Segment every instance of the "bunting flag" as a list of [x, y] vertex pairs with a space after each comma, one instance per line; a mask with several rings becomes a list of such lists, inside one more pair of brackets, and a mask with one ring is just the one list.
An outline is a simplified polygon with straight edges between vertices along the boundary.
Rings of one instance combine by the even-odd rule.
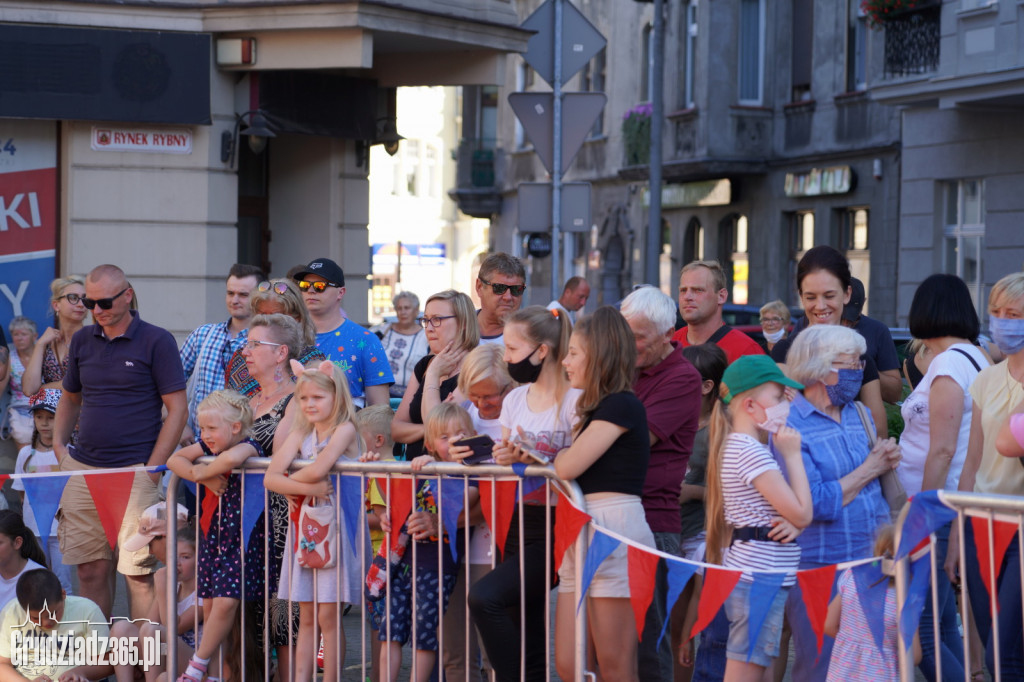
[[913, 496], [902, 529], [900, 541], [895, 558], [901, 559], [914, 550], [919, 543], [926, 539], [933, 533], [953, 520], [957, 517], [957, 512], [946, 506], [941, 500], [937, 490], [928, 490]]
[[628, 545], [627, 550], [630, 597], [635, 616], [638, 639], [642, 640], [642, 636], [647, 612], [653, 597], [657, 570], [660, 557], [647, 549]]
[[182, 484], [190, 491], [193, 496], [198, 496], [198, 486], [196, 482], [186, 479], [179, 479]]
[[592, 520], [591, 516], [580, 510], [558, 489], [558, 501], [555, 522], [554, 540], [553, 547], [556, 574], [559, 569], [566, 551], [576, 540], [582, 528]]
[[[495, 539], [495, 543], [499, 553], [503, 554], [511, 521], [515, 509], [516, 493], [518, 482], [513, 480], [505, 481], [479, 480], [480, 502], [484, 517]], [[556, 513], [556, 522], [559, 517]]]
[[205, 486], [202, 486], [203, 495], [199, 522], [204, 536], [208, 535], [210, 525], [219, 506], [219, 496]]
[[882, 572], [880, 562], [876, 561], [850, 569], [856, 586], [858, 599], [876, 646], [879, 650], [883, 649], [886, 626], [885, 619], [885, 606], [889, 585], [889, 578]]
[[[101, 476], [93, 475], [87, 475], [83, 477], [92, 497], [100, 520], [112, 550], [116, 547], [119, 533], [131, 495], [134, 479], [136, 475], [136, 471], [125, 471], [123, 472], [111, 472]], [[144, 472], [139, 472], [138, 475], [149, 475]]]
[[817, 640], [817, 652], [819, 656], [823, 645], [824, 627], [836, 572], [836, 566], [832, 565], [810, 570], [797, 571], [797, 577], [808, 618]]
[[58, 510], [64, 488], [70, 476], [49, 476], [40, 478], [26, 477], [21, 479], [25, 492], [27, 503], [31, 508], [35, 518], [37, 527], [44, 542], [50, 537], [53, 521]]
[[[990, 552], [988, 532], [988, 519], [973, 516], [970, 520], [973, 528], [976, 551], [982, 580], [990, 597], [990, 606], [994, 588], [991, 578]], [[992, 549], [995, 576], [998, 580], [1000, 569], [1005, 553], [1018, 528], [1016, 524], [1000, 521], [992, 521], [993, 526], [992, 530], [994, 545]], [[997, 613], [999, 608], [997, 600], [995, 606]]]
[[698, 617], [689, 635], [690, 640], [704, 629], [714, 618], [741, 577], [741, 571], [729, 570], [707, 566], [705, 570], [698, 611]]
[[[667, 566], [667, 581], [668, 587], [665, 608], [665, 613], [670, 614], [674, 606], [679, 599], [686, 586], [698, 568], [697, 564], [670, 559], [665, 561]], [[665, 617], [655, 649], [659, 649], [671, 618]]]
[[428, 483], [432, 493], [440, 505], [441, 519], [445, 531], [449, 538], [448, 544], [453, 560], [458, 562], [458, 549], [456, 540], [458, 529], [458, 519], [464, 509], [464, 479], [429, 479]]
[[247, 544], [255, 525], [266, 506], [266, 490], [264, 486], [264, 472], [262, 471], [247, 472], [243, 474], [242, 529], [244, 539]]
[[[910, 567], [910, 577], [907, 596], [902, 611], [899, 615], [899, 623], [900, 631], [904, 639], [906, 649], [909, 651], [913, 641], [914, 635], [917, 631], [925, 603], [930, 594], [929, 587], [931, 572], [931, 553], [929, 552], [912, 563]], [[940, 566], [939, 568], [939, 579], [945, 579]], [[931, 637], [933, 633], [922, 633], [922, 637]]]
[[758, 635], [769, 612], [773, 602], [787, 576], [785, 573], [769, 573], [754, 573], [749, 593], [749, 609], [748, 614], [749, 646], [746, 661], [750, 662], [757, 643]]
[[597, 529], [596, 528], [589, 545], [583, 568], [582, 582], [578, 587], [577, 602], [577, 615], [582, 604], [593, 578], [601, 563], [619, 546], [620, 542]]
[[397, 546], [400, 532], [412, 510], [413, 480], [406, 478], [392, 477], [388, 479], [376, 479], [380, 493], [388, 508], [391, 527], [391, 546]]
[[335, 488], [338, 492], [338, 497], [346, 529], [349, 536], [351, 547], [356, 548], [360, 547], [359, 540], [359, 523], [366, 524], [366, 515], [364, 511], [364, 498], [362, 481], [359, 476], [346, 476], [334, 477], [341, 479], [334, 482]]

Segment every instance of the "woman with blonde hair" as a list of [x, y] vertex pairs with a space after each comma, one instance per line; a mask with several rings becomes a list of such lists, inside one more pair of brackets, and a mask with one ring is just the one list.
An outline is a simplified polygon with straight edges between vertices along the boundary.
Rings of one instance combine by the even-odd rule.
[[479, 344], [480, 337], [476, 314], [471, 300], [466, 294], [450, 289], [433, 295], [427, 299], [421, 321], [431, 353], [418, 362], [393, 420], [392, 435], [396, 443], [406, 443], [406, 459], [411, 460], [422, 453], [424, 430], [424, 418], [435, 407], [455, 391], [462, 362], [468, 352]]
[[88, 312], [83, 302], [85, 296], [84, 277], [77, 275], [71, 275], [55, 279], [51, 283], [51, 305], [55, 319], [54, 326], [47, 328], [39, 338], [22, 378], [22, 390], [25, 395], [34, 395], [41, 388], [62, 388], [61, 382], [67, 369], [69, 344], [72, 336], [84, 326], [84, 321]]

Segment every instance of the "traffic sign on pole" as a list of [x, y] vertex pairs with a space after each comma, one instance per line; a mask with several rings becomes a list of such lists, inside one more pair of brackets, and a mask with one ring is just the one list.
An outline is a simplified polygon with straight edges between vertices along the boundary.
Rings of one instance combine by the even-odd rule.
[[[520, 232], [543, 232], [550, 231], [552, 226], [552, 183], [520, 183], [517, 188], [518, 208], [518, 217], [517, 224]], [[562, 198], [560, 214], [560, 227], [563, 232], [586, 232], [590, 230], [591, 222], [591, 184], [583, 182], [571, 182], [562, 184]]]
[[[578, 71], [607, 44], [606, 38], [570, 3], [566, 2], [563, 6], [561, 49], [562, 55], [560, 81], [564, 82]], [[547, 0], [522, 23], [520, 27], [537, 32], [529, 39], [524, 59], [548, 84], [553, 84], [555, 43], [554, 36], [554, 17], [555, 11], [554, 0]]]
[[[509, 102], [546, 169], [553, 173], [554, 130], [553, 93], [518, 92], [509, 94]], [[605, 105], [607, 98], [605, 93], [564, 93], [562, 104], [561, 167], [558, 172], [565, 173]]]

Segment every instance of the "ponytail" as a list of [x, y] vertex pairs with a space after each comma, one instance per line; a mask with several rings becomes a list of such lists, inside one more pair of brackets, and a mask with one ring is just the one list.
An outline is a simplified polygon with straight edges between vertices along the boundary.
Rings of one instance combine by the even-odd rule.
[[552, 361], [560, 364], [567, 353], [569, 340], [572, 332], [572, 324], [565, 312], [557, 309], [549, 310], [542, 306], [530, 306], [511, 314], [506, 321], [506, 325], [514, 323], [519, 324], [524, 337], [535, 345], [546, 344], [550, 350], [548, 358], [545, 362]]
[[22, 542], [19, 552], [22, 558], [33, 561], [42, 566], [47, 566], [47, 559], [34, 534], [24, 523], [22, 516], [16, 512], [9, 510], [0, 510], [0, 533], [12, 539], [21, 538]]
[[706, 525], [706, 556], [708, 563], [721, 563], [723, 551], [732, 542], [732, 527], [725, 521], [724, 506], [724, 498], [721, 477], [723, 451], [726, 439], [732, 429], [727, 406], [720, 399], [716, 398], [709, 425], [709, 446], [706, 476], [706, 499], [705, 503]]

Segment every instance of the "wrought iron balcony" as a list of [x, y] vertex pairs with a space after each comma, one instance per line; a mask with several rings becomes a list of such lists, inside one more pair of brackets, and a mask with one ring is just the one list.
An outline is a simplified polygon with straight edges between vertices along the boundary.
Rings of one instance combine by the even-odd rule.
[[938, 70], [940, 50], [941, 3], [930, 3], [929, 5], [888, 18], [884, 21], [885, 39], [884, 77], [888, 79], [930, 73]]

